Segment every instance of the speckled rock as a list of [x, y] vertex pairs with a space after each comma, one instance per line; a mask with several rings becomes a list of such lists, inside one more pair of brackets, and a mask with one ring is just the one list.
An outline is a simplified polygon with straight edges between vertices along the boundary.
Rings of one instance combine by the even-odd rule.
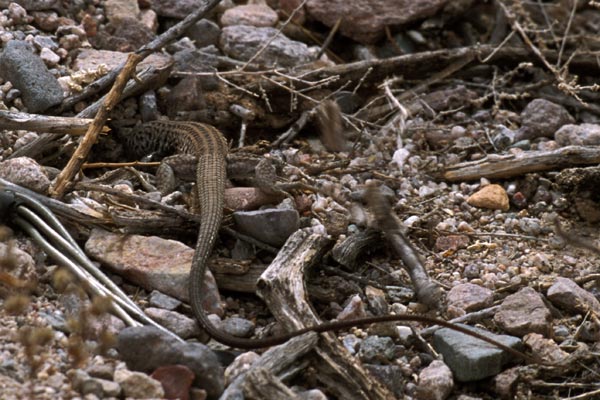
[[196, 9], [205, 5], [204, 0], [153, 0], [151, 4], [152, 9], [160, 16], [163, 17], [182, 19], [186, 17]]
[[[164, 239], [155, 236], [125, 235], [115, 234], [99, 229], [94, 229], [85, 245], [86, 250], [90, 256], [95, 258], [115, 272], [150, 291], [155, 289], [184, 301], [189, 300], [188, 287], [189, 273], [194, 250], [177, 241]], [[204, 306], [207, 312], [223, 315], [223, 311], [216, 283], [211, 273], [208, 269], [204, 281]]]
[[521, 113], [522, 127], [517, 136], [516, 140], [528, 139], [532, 139], [540, 137], [552, 137], [557, 130], [564, 125], [573, 123], [574, 119], [563, 106], [551, 102], [542, 98], [532, 100]]
[[[306, 44], [292, 40], [279, 33], [278, 29], [267, 27], [258, 28], [244, 25], [237, 25], [223, 28], [220, 40], [220, 46], [223, 52], [232, 58], [244, 61], [249, 61], [266, 43], [270, 43], [254, 61], [269, 67], [277, 66], [286, 67], [291, 67], [308, 63], [312, 58], [312, 54]], [[273, 36], [277, 36], [276, 38], [272, 40]]]
[[419, 399], [428, 400], [443, 400], [447, 398], [451, 392], [454, 386], [454, 382], [451, 370], [443, 361], [435, 360], [427, 367], [422, 370], [419, 374], [417, 390], [418, 396]]
[[552, 363], [559, 363], [565, 360], [570, 354], [562, 350], [554, 340], [545, 338], [541, 335], [536, 333], [530, 333], [523, 338], [524, 342], [532, 351], [535, 356], [544, 361]]
[[568, 124], [563, 126], [555, 132], [554, 136], [557, 143], [562, 146], [574, 145], [581, 146], [595, 146], [600, 144], [600, 125], [587, 123], [584, 123], [579, 125]]
[[0, 162], [0, 177], [14, 183], [30, 189], [39, 193], [46, 194], [50, 185], [50, 181], [47, 175], [38, 163], [33, 159], [26, 157], [17, 157], [19, 158], [10, 159]]
[[104, 7], [105, 7], [106, 15], [109, 21], [124, 17], [136, 17], [140, 14], [140, 9], [137, 0], [106, 0]]

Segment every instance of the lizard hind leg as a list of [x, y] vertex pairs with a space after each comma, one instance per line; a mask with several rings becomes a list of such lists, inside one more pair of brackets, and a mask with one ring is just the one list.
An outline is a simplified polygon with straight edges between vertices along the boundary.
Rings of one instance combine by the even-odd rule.
[[156, 172], [157, 188], [163, 196], [173, 192], [176, 188], [178, 183], [178, 179], [183, 181], [190, 182], [194, 181], [195, 177], [195, 166], [197, 162], [197, 157], [186, 154], [179, 154], [174, 156], [164, 157]]
[[162, 196], [164, 196], [174, 191], [176, 187], [176, 180], [174, 171], [168, 163], [163, 161], [158, 168], [156, 173], [157, 187], [160, 192]]

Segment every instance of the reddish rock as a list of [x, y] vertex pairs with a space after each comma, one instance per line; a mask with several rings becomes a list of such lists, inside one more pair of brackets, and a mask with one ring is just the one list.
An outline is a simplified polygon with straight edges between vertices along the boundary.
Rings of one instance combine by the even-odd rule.
[[[97, 70], [100, 65], [103, 64], [107, 66], [110, 71], [127, 60], [128, 54], [123, 52], [104, 50], [86, 49], [82, 49], [78, 54], [74, 62], [73, 69], [74, 71], [85, 70]], [[137, 70], [140, 71], [145, 69], [149, 66], [153, 66], [159, 69], [165, 68], [169, 64], [172, 62], [171, 57], [156, 53], [151, 55], [139, 64]]]
[[455, 307], [468, 312], [479, 310], [492, 305], [493, 301], [493, 291], [484, 287], [470, 283], [464, 283], [453, 287], [448, 293], [447, 298], [448, 306]]
[[531, 348], [533, 353], [542, 360], [552, 363], [559, 363], [567, 358], [569, 354], [561, 349], [555, 341], [551, 339], [545, 339], [542, 335], [534, 333], [530, 333], [523, 338], [524, 343]]
[[164, 395], [166, 399], [173, 399], [186, 400], [190, 399], [189, 393], [191, 385], [194, 379], [194, 373], [187, 367], [183, 365], [170, 365], [157, 368], [150, 376], [161, 383], [164, 391]]
[[448, 366], [439, 360], [435, 360], [427, 367], [420, 372], [418, 382], [417, 391], [419, 399], [430, 400], [443, 400], [447, 398], [451, 392], [454, 386], [454, 381], [452, 373]]
[[465, 235], [448, 235], [446, 236], [441, 236], [436, 239], [435, 250], [439, 252], [451, 250], [457, 251], [455, 250], [466, 248], [469, 243], [469, 237]]
[[494, 317], [494, 321], [504, 330], [512, 334], [522, 336], [528, 333], [534, 332], [539, 334], [548, 335], [551, 326], [550, 322], [552, 318], [550, 311], [546, 306], [540, 294], [531, 288], [525, 287], [516, 293], [507, 297], [503, 302], [500, 309]]
[[[283, 20], [285, 20], [299, 7], [303, 0], [279, 0], [279, 11]], [[295, 13], [292, 19], [293, 22], [299, 25], [303, 25], [306, 19], [306, 12], [303, 6]]]
[[519, 367], [515, 367], [502, 372], [495, 377], [493, 381], [494, 390], [501, 398], [506, 399], [512, 399], [514, 396], [520, 376], [519, 371]]
[[259, 27], [272, 27], [276, 25], [278, 21], [278, 16], [276, 12], [268, 6], [259, 4], [250, 4], [233, 7], [224, 12], [221, 18], [221, 26], [242, 25], [249, 25]]
[[[117, 234], [98, 229], [94, 229], [85, 245], [85, 249], [90, 256], [101, 262], [114, 272], [119, 274], [136, 284], [150, 291], [155, 289], [184, 301], [189, 301], [188, 296], [189, 273], [194, 250], [177, 241], [163, 239], [156, 236], [127, 235]], [[207, 270], [203, 281], [204, 295], [204, 307], [207, 312], [223, 315], [223, 311], [217, 286], [213, 275]]]
[[225, 190], [224, 197], [224, 205], [226, 209], [241, 211], [248, 210], [254, 210], [264, 205], [272, 203], [277, 197], [265, 193], [258, 188], [250, 187], [237, 187], [235, 188], [229, 188]]
[[572, 312], [579, 312], [586, 313], [592, 310], [596, 313], [600, 313], [600, 302], [595, 298], [593, 294], [580, 287], [573, 281], [567, 278], [558, 277], [553, 285], [548, 289], [547, 296], [552, 303], [557, 306]]
[[357, 0], [353, 1], [341, 0], [308, 0], [305, 7], [308, 15], [331, 28], [341, 17], [340, 32], [344, 35], [364, 44], [373, 43], [383, 37], [386, 26], [402, 25], [432, 16], [446, 4], [448, 0], [423, 0], [419, 1], [401, 0]]
[[26, 187], [39, 193], [46, 194], [50, 185], [50, 180], [42, 167], [33, 159], [26, 157], [19, 157], [0, 162], [0, 177], [16, 184]]

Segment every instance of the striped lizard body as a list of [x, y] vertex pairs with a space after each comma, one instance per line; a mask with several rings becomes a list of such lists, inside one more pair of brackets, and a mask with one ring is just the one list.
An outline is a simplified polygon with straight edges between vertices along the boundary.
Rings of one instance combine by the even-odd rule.
[[443, 320], [422, 315], [383, 315], [352, 320], [329, 322], [301, 329], [278, 336], [256, 339], [239, 338], [223, 332], [216, 328], [208, 318], [203, 307], [203, 283], [209, 257], [221, 224], [223, 213], [223, 195], [226, 177], [226, 168], [228, 148], [227, 143], [220, 131], [209, 125], [195, 122], [173, 121], [155, 121], [138, 126], [124, 137], [125, 145], [138, 157], [155, 152], [177, 154], [170, 157], [171, 161], [189, 162], [191, 156], [196, 159], [196, 188], [199, 202], [201, 223], [190, 273], [189, 288], [189, 296], [194, 315], [203, 329], [215, 340], [229, 346], [244, 349], [253, 349], [267, 347], [283, 343], [291, 338], [307, 332], [323, 332], [349, 328], [354, 326], [389, 321], [414, 321], [443, 326], [486, 341], [516, 356], [532, 362], [539, 362], [530, 357], [488, 337], [463, 327]]

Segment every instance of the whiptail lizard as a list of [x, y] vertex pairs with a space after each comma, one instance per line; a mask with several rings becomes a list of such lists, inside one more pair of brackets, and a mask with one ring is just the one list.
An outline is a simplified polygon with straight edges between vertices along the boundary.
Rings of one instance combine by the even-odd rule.
[[[199, 203], [201, 222], [190, 274], [189, 294], [192, 310], [202, 328], [215, 340], [229, 346], [244, 349], [255, 349], [281, 344], [293, 337], [309, 332], [326, 332], [379, 322], [398, 321], [415, 321], [447, 327], [488, 342], [530, 362], [540, 362], [520, 352], [478, 333], [443, 320], [422, 315], [386, 315], [343, 321], [325, 323], [273, 337], [254, 339], [239, 338], [223, 332], [216, 328], [208, 318], [202, 305], [203, 293], [202, 285], [207, 266], [207, 261], [217, 236], [223, 216], [223, 195], [226, 177], [226, 168], [228, 148], [227, 143], [220, 131], [210, 125], [194, 122], [172, 121], [154, 121], [139, 126], [124, 136], [125, 145], [138, 157], [155, 152], [166, 153], [176, 153], [174, 157], [189, 162], [190, 155], [196, 158], [196, 187]], [[159, 169], [168, 168], [164, 162]]]

